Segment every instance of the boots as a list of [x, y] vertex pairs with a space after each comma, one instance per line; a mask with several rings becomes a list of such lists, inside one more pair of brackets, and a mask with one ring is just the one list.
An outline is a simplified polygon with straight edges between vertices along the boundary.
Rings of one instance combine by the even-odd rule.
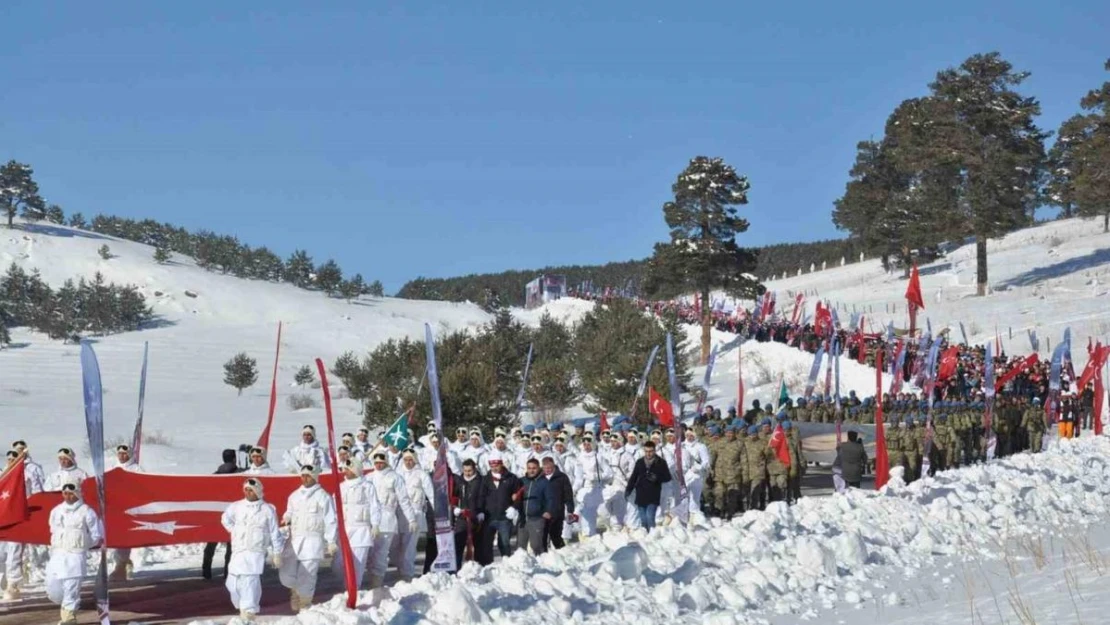
[[291, 590], [290, 597], [290, 604], [292, 609], [295, 614], [300, 611], [302, 606], [301, 603], [301, 598], [295, 590]]
[[128, 561], [120, 561], [115, 563], [114, 567], [108, 577], [110, 581], [126, 581], [128, 578]]
[[4, 593], [3, 597], [5, 601], [14, 601], [19, 600], [21, 596], [21, 592], [19, 586], [16, 584], [10, 583]]
[[307, 596], [299, 595], [300, 607], [301, 611], [307, 609], [312, 606], [312, 602], [313, 596]]
[[60, 610], [60, 618], [59, 625], [72, 625], [77, 623], [77, 617], [76, 612], [67, 609], [63, 607]]
[[246, 610], [241, 610], [240, 615], [240, 619], [244, 625], [252, 625], [255, 623], [256, 613]]

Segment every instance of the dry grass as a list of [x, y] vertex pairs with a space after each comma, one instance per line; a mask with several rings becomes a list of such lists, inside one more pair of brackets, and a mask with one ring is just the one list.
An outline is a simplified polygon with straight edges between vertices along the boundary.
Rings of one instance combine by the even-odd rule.
[[288, 396], [287, 401], [288, 407], [293, 410], [299, 410], [311, 408], [315, 408], [317, 404], [315, 400], [312, 396], [305, 394], [293, 394]]

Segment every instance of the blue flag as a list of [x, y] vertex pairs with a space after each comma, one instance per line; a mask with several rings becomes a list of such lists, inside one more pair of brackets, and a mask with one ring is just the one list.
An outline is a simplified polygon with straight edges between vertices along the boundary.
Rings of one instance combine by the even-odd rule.
[[[104, 473], [103, 393], [98, 362], [91, 344], [86, 341], [81, 341], [81, 361], [83, 380], [83, 391], [87, 432], [94, 470], [99, 508], [102, 517], [106, 507], [105, 502]], [[104, 625], [109, 625], [110, 621], [107, 570], [107, 550], [105, 546], [106, 541], [102, 541], [100, 548], [100, 564], [94, 590], [99, 620]]]
[[426, 371], [431, 399], [431, 406], [434, 422], [441, 438], [432, 476], [434, 497], [435, 538], [438, 551], [437, 556], [431, 568], [435, 571], [452, 572], [456, 570], [454, 534], [453, 527], [450, 517], [449, 492], [450, 484], [450, 473], [446, 458], [447, 444], [443, 436], [443, 425], [435, 351], [435, 338], [430, 325], [425, 323], [426, 363]]
[[815, 387], [819, 373], [821, 362], [825, 352], [823, 345], [818, 350], [812, 363], [804, 393], [804, 396], [807, 400], [811, 397]]
[[132, 438], [131, 452], [133, 459], [137, 465], [140, 461], [140, 456], [142, 440], [142, 431], [145, 400], [145, 390], [147, 375], [147, 371], [149, 344], [144, 341], [144, 349], [142, 366], [141, 371], [138, 404], [138, 415]]

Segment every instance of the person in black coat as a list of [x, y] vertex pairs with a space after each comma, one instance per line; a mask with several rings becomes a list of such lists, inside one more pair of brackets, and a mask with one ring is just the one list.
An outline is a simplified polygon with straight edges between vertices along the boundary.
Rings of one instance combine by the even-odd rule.
[[482, 479], [482, 490], [483, 500], [480, 507], [485, 516], [485, 520], [482, 526], [482, 536], [476, 555], [478, 562], [484, 566], [493, 562], [493, 546], [495, 539], [501, 557], [512, 556], [511, 535], [515, 520], [519, 518], [519, 512], [514, 508], [521, 496], [519, 492], [523, 485], [519, 478], [505, 469], [502, 457], [491, 455], [489, 459], [490, 470]]
[[574, 521], [575, 504], [572, 486], [569, 477], [558, 468], [553, 457], [549, 455], [544, 457], [542, 463], [544, 476], [548, 479], [550, 487], [552, 517], [546, 527], [546, 542], [558, 550], [566, 545], [562, 536], [564, 525], [569, 515]]
[[868, 465], [868, 459], [864, 445], [859, 439], [858, 432], [850, 430], [847, 434], [847, 441], [841, 444], [838, 453], [843, 479], [850, 487], [861, 488], [862, 478]]
[[637, 507], [642, 527], [649, 531], [655, 526], [656, 513], [661, 500], [661, 493], [662, 485], [671, 480], [670, 470], [665, 460], [656, 454], [656, 447], [654, 442], [649, 440], [644, 443], [643, 448], [644, 456], [637, 460], [625, 491], [626, 497], [635, 492], [634, 503]]
[[453, 491], [452, 495], [456, 556], [456, 570], [461, 568], [465, 553], [468, 560], [474, 558], [474, 552], [480, 540], [480, 527], [485, 518], [481, 508], [483, 500], [483, 481], [477, 470], [476, 463], [471, 459], [466, 459], [462, 466], [462, 475], [454, 476], [452, 482]]
[[[216, 469], [215, 474], [233, 474], [241, 471], [237, 463], [237, 452], [233, 449], [225, 449], [222, 453], [222, 457], [223, 463]], [[212, 579], [212, 565], [216, 548], [219, 543], [206, 543], [203, 554], [202, 567], [202, 574], [205, 579]], [[229, 541], [225, 546], [224, 569], [223, 576], [225, 580], [228, 574], [227, 568], [231, 555], [231, 546]]]

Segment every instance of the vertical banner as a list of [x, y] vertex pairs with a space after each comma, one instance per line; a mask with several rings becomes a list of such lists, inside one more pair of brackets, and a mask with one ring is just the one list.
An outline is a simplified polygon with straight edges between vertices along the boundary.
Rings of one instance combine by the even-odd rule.
[[828, 355], [825, 374], [824, 397], [829, 399], [832, 395], [832, 373], [834, 349], [829, 340], [826, 340], [825, 348]]
[[148, 350], [149, 346], [148, 342], [144, 342], [144, 351], [140, 379], [138, 403], [137, 419], [133, 434], [131, 448], [131, 454], [134, 461], [137, 465], [141, 462], [140, 453], [141, 455], [142, 435], [143, 419], [145, 399], [145, 389], [147, 376], [148, 354]]
[[985, 398], [984, 407], [985, 405], [983, 425], [985, 435], [987, 439], [986, 457], [988, 461], [993, 459], [996, 453], [997, 441], [992, 426], [993, 409], [995, 396], [995, 369], [994, 360], [990, 343], [987, 342], [985, 358], [985, 372], [983, 386]]
[[342, 480], [338, 463], [336, 449], [336, 442], [330, 391], [328, 384], [326, 367], [322, 359], [316, 358], [316, 363], [320, 379], [324, 402], [328, 441], [328, 450], [331, 467], [331, 473], [335, 483], [333, 496], [335, 503], [337, 517], [339, 546], [345, 575], [347, 594], [346, 606], [350, 609], [354, 609], [357, 602], [358, 589], [356, 585], [355, 565], [348, 536], [346, 530], [341, 490]]
[[630, 410], [630, 418], [634, 418], [637, 412], [638, 402], [643, 396], [647, 386], [648, 378], [659, 348], [656, 344], [650, 353], [638, 386], [636, 395]]
[[277, 395], [277, 389], [276, 382], [280, 353], [281, 337], [283, 324], [279, 321], [276, 349], [271, 388], [271, 393], [267, 423], [262, 433], [259, 438], [257, 445], [265, 450], [269, 451], [269, 443], [271, 430], [276, 409]]
[[1055, 424], [1059, 411], [1059, 407], [1062, 384], [1061, 385], [1062, 369], [1064, 354], [1067, 349], [1067, 344], [1063, 341], [1054, 349], [1050, 366], [1049, 389], [1048, 397], [1045, 403], [1045, 414], [1046, 424]]
[[684, 428], [682, 407], [680, 399], [680, 390], [677, 382], [673, 348], [673, 338], [669, 332], [666, 337], [666, 346], [667, 368], [672, 407], [675, 417], [675, 429], [676, 433], [675, 450], [675, 464], [674, 471], [678, 485], [678, 492], [675, 498], [676, 515], [680, 522], [685, 525], [688, 521], [689, 513], [688, 491], [685, 481], [682, 452], [684, 440]]
[[969, 344], [966, 332], [964, 324], [961, 320], [959, 323], [962, 339], [963, 344], [966, 348]]
[[892, 357], [893, 361], [892, 381], [891, 379], [889, 394], [895, 395], [901, 392], [901, 388], [904, 381], [904, 364], [908, 345], [899, 339], [896, 346]]
[[804, 392], [804, 398], [808, 401], [812, 395], [820, 370], [820, 365], [825, 351], [823, 346], [818, 349], [818, 350], [812, 363]]
[[738, 361], [738, 392], [736, 409], [738, 416], [744, 413], [744, 396], [745, 392], [742, 367], [742, 345], [743, 341], [741, 338], [737, 345]]
[[[434, 571], [452, 572], [456, 571], [454, 534], [449, 512], [450, 482], [450, 473], [446, 459], [447, 441], [443, 440], [439, 447], [432, 474], [434, 497], [435, 538], [438, 551], [436, 559], [430, 569]], [[433, 419], [438, 432], [444, 432], [438, 375], [435, 354], [435, 338], [430, 325], [425, 323], [426, 367]]]
[[528, 378], [533, 355], [533, 349], [534, 345], [530, 343], [527, 354], [525, 366], [523, 373], [522, 384], [519, 392], [516, 398], [514, 415], [518, 420], [521, 411], [527, 386]]
[[885, 439], [885, 424], [883, 418], [882, 373], [882, 348], [876, 348], [876, 394], [875, 398], [876, 404], [875, 429], [876, 442], [875, 473], [875, 490], [881, 489], [889, 480], [889, 457]]
[[703, 390], [699, 395], [699, 399], [697, 405], [696, 414], [700, 415], [708, 396], [711, 377], [718, 351], [718, 346], [714, 345], [711, 351], [708, 361], [707, 366], [703, 380]]
[[[81, 341], [81, 359], [86, 426], [96, 483], [96, 489], [101, 521], [105, 518], [106, 504], [104, 482], [104, 452], [102, 388], [101, 379], [97, 358], [91, 344], [86, 341]], [[107, 528], [105, 527], [105, 537], [99, 548], [99, 567], [94, 590], [99, 622], [103, 625], [110, 625], [110, 616], [107, 573]]]
[[839, 344], [838, 340], [834, 340], [833, 347], [833, 357], [835, 376], [835, 387], [834, 398], [836, 403], [835, 407], [835, 411], [838, 416], [838, 422], [840, 421], [842, 409], [840, 399], [840, 367], [839, 365], [842, 348]]

